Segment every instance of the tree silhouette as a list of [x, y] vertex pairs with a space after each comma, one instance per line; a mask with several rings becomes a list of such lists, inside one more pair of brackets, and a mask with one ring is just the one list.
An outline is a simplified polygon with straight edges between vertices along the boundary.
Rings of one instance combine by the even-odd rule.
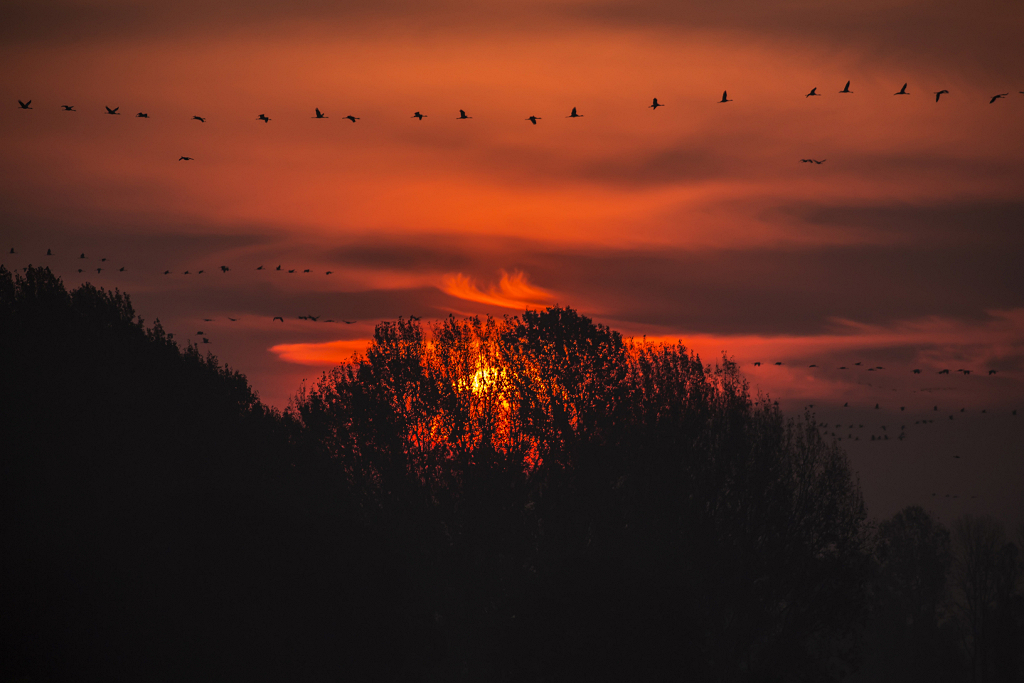
[[0, 531], [0, 678], [36, 681], [251, 680], [402, 679], [419, 669], [432, 632], [399, 562], [355, 521], [342, 487], [329, 479], [304, 476], [292, 463], [301, 462], [299, 424], [263, 406], [244, 378], [191, 346], [181, 350], [158, 325], [146, 328], [126, 295], [85, 285], [69, 292], [47, 269], [29, 268], [22, 277], [0, 268], [0, 482], [3, 506]]
[[432, 326], [429, 336], [413, 320], [379, 324], [367, 354], [330, 372], [294, 402], [313, 467], [333, 467], [342, 472], [368, 523], [394, 541], [421, 581], [446, 642], [445, 666], [480, 677], [661, 676], [673, 671], [719, 677], [817, 675], [851, 658], [851, 629], [862, 613], [866, 562], [863, 503], [840, 449], [821, 438], [811, 418], [788, 422], [768, 399], [752, 400], [734, 364], [725, 359], [714, 369], [681, 346], [635, 344], [568, 308], [552, 308], [502, 320], [451, 317]]

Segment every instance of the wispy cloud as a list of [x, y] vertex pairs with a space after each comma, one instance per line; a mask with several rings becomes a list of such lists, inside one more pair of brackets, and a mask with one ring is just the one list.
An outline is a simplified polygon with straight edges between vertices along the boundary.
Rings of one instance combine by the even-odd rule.
[[269, 350], [282, 360], [294, 364], [314, 366], [335, 365], [349, 360], [353, 355], [365, 352], [371, 341], [370, 339], [356, 339], [352, 340], [340, 340], [318, 343], [303, 343], [281, 344], [272, 346]]
[[485, 293], [473, 279], [460, 273], [443, 275], [440, 289], [453, 297], [484, 304], [516, 309], [544, 307], [550, 305], [554, 300], [552, 293], [529, 283], [525, 274], [520, 271], [514, 271], [510, 274], [502, 269], [500, 282], [496, 285], [490, 285]]

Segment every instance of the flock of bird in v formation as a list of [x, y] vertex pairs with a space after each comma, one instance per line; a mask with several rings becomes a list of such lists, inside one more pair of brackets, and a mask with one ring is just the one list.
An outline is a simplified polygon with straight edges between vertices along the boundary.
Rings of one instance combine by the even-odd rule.
[[[1000, 99], [1008, 97], [1010, 93], [1002, 93], [991, 96], [989, 101], [990, 105]], [[119, 107], [104, 106], [108, 115], [120, 115]], [[313, 119], [326, 119], [330, 118], [317, 107]], [[933, 92], [937, 104], [943, 94], [949, 94], [949, 90], [945, 89]], [[655, 96], [651, 105], [647, 107], [654, 110], [667, 105], [661, 104]], [[723, 91], [722, 97], [717, 103], [727, 103], [734, 101], [728, 97], [728, 91]], [[21, 109], [31, 109], [32, 100], [24, 101], [18, 100]], [[570, 114], [564, 118], [580, 118], [585, 115], [577, 113], [577, 108], [573, 107]], [[466, 120], [474, 118], [467, 115], [465, 110], [459, 109], [460, 114], [455, 120]], [[535, 125], [543, 118], [532, 114], [525, 119]], [[904, 83], [901, 89], [893, 95], [911, 95], [907, 91], [908, 83]], [[851, 81], [847, 81], [846, 86], [838, 93], [843, 94], [854, 94], [850, 89]], [[421, 121], [428, 116], [416, 110], [410, 118], [415, 118]], [[256, 119], [268, 124], [272, 119], [262, 112]], [[819, 165], [827, 160], [801, 159], [801, 163], [813, 163]], [[349, 114], [343, 118], [355, 123], [362, 118]], [[73, 112], [77, 111], [73, 105], [60, 105], [64, 111]], [[202, 123], [206, 123], [206, 117], [193, 114], [192, 119]], [[820, 96], [815, 86], [805, 97]], [[148, 119], [150, 114], [144, 112], [138, 112], [134, 117]], [[182, 155], [178, 161], [193, 161], [194, 157]], [[1024, 96], [1024, 90], [1019, 92]]]

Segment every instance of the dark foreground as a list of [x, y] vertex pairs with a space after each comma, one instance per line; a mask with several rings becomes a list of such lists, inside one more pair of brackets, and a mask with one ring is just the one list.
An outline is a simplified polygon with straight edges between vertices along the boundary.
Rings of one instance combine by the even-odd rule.
[[366, 359], [328, 374], [284, 413], [264, 408], [241, 376], [138, 319], [126, 297], [84, 286], [70, 293], [45, 269], [31, 269], [18, 278], [0, 268], [0, 451], [2, 458], [0, 681], [365, 680], [750, 680], [1021, 681], [1024, 674], [1023, 528], [1007, 531], [991, 519], [962, 518], [948, 531], [920, 508], [911, 508], [872, 528], [842, 452], [819, 434], [810, 415], [788, 422], [771, 403], [751, 400], [741, 376], [727, 361], [712, 369], [681, 347], [636, 347], [569, 309], [553, 309], [503, 321], [446, 320], [426, 333], [414, 322], [381, 323]]

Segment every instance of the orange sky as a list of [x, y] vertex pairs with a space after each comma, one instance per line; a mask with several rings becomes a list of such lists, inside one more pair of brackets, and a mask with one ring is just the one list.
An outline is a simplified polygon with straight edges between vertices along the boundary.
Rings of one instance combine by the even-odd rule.
[[[899, 2], [677, 3], [666, 0], [481, 3], [392, 1], [357, 7], [328, 2], [182, 2], [166, 8], [109, 0], [12, 1], [0, 13], [0, 221], [5, 265], [49, 264], [72, 285], [84, 281], [128, 291], [146, 320], [156, 317], [181, 340], [207, 336], [210, 350], [245, 373], [268, 402], [283, 407], [300, 384], [361, 347], [378, 320], [480, 313], [514, 314], [525, 305], [566, 304], [629, 335], [685, 340], [711, 361], [724, 349], [741, 363], [753, 386], [791, 403], [837, 406], [853, 397], [867, 406], [880, 391], [911, 397], [935, 382], [917, 384], [909, 369], [971, 366], [976, 374], [947, 379], [959, 405], [1005, 411], [1024, 404], [1024, 78], [1024, 10], [1019, 3]], [[885, 367], [892, 378], [883, 388], [837, 369], [856, 360]], [[1019, 454], [1020, 426], [1007, 430], [993, 448]], [[121, 116], [106, 116], [103, 106], [120, 106]], [[910, 97], [893, 96], [906, 81]], [[314, 106], [331, 118], [314, 121]], [[725, 88], [733, 102], [717, 104]]]

